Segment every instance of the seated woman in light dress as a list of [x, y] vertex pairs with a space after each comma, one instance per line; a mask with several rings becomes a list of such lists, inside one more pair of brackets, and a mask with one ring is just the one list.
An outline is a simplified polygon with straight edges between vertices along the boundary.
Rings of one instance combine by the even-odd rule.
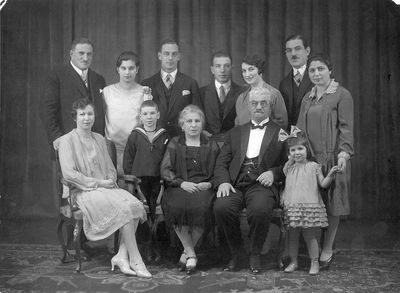
[[59, 155], [63, 178], [77, 189], [77, 203], [83, 214], [83, 226], [86, 237], [93, 241], [104, 239], [120, 229], [121, 239], [118, 253], [111, 260], [112, 271], [116, 264], [125, 275], [136, 275], [142, 277], [152, 277], [143, 262], [136, 243], [135, 233], [138, 223], [146, 220], [146, 214], [142, 203], [128, 192], [119, 188], [116, 183], [116, 171], [107, 151], [106, 143], [104, 137], [91, 131], [95, 118], [95, 110], [92, 102], [87, 99], [81, 99], [74, 102], [72, 108], [72, 115], [77, 127], [60, 138]]
[[132, 131], [139, 123], [139, 112], [140, 106], [144, 100], [152, 100], [150, 88], [142, 86], [136, 82], [136, 76], [139, 70], [140, 60], [138, 55], [131, 51], [127, 51], [120, 54], [116, 62], [116, 69], [119, 76], [119, 82], [108, 86], [104, 88], [103, 93], [105, 108], [105, 134], [106, 138], [115, 144], [117, 156], [117, 170], [118, 176], [123, 176], [122, 160], [125, 147], [129, 136]]

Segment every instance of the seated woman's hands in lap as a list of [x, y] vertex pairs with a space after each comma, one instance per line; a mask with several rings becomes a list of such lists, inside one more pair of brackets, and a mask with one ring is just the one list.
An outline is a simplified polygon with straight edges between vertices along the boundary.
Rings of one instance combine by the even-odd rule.
[[115, 184], [113, 180], [111, 179], [99, 179], [97, 183], [98, 183], [98, 187], [109, 188], [114, 188], [115, 186]]

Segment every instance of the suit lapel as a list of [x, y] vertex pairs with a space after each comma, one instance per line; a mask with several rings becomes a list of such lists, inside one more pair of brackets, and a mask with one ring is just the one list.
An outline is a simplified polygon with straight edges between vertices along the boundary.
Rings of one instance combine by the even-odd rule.
[[235, 97], [237, 97], [237, 91], [239, 91], [239, 86], [232, 82], [231, 84], [231, 88], [226, 97], [225, 105], [223, 113], [223, 119], [225, 119], [235, 105], [236, 100]]
[[274, 131], [269, 122], [266, 127], [260, 151], [258, 159], [259, 163], [260, 164], [271, 142], [273, 137], [274, 137]]
[[[72, 66], [73, 65], [69, 64], [69, 74], [71, 78], [72, 82], [76, 84], [79, 91], [82, 95], [83, 96], [87, 96], [88, 94], [86, 87], [82, 79], [76, 71]], [[89, 71], [88, 73], [88, 79], [89, 77]]]
[[173, 106], [176, 101], [177, 97], [183, 96], [182, 95], [183, 81], [182, 79], [179, 72], [177, 72], [175, 80], [173, 85], [172, 88], [171, 96], [169, 101], [168, 110], [169, 115], [170, 113], [173, 108]]
[[215, 87], [214, 82], [207, 87], [207, 92], [205, 96], [207, 97], [206, 103], [207, 107], [208, 108], [211, 110], [219, 122], [219, 120], [220, 120], [218, 108], [219, 108], [218, 101], [218, 96]]
[[250, 128], [251, 122], [249, 122], [242, 127], [241, 128], [241, 148], [240, 150], [241, 154], [240, 161], [240, 165], [242, 164], [246, 156], [247, 149], [249, 140], [250, 132]]
[[156, 77], [155, 75], [156, 80], [155, 85], [155, 90], [157, 93], [158, 98], [159, 96], [159, 101], [163, 108], [168, 109], [167, 104], [166, 98], [163, 86], [163, 81], [161, 77], [161, 73], [158, 73]]
[[295, 101], [296, 105], [300, 104], [302, 99], [307, 92], [310, 86], [311, 82], [307, 73], [306, 71], [305, 73], [301, 83], [300, 84], [299, 91], [297, 97], [294, 98], [296, 99]]

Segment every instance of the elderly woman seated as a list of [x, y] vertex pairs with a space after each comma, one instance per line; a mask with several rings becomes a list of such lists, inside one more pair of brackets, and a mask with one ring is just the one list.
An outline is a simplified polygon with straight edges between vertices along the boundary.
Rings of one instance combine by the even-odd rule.
[[93, 103], [87, 99], [81, 99], [74, 102], [72, 108], [72, 115], [77, 127], [60, 138], [59, 149], [60, 163], [64, 179], [70, 184], [77, 189], [77, 203], [83, 214], [83, 224], [84, 232], [87, 238], [94, 241], [106, 238], [119, 229], [121, 230], [121, 238], [118, 253], [111, 260], [112, 271], [115, 265], [119, 267], [122, 273], [129, 275], [136, 275], [142, 277], [152, 277], [143, 262], [136, 243], [135, 232], [139, 221], [146, 221], [146, 214], [142, 203], [129, 193], [116, 185], [116, 171], [107, 151], [106, 143], [104, 137], [91, 131], [95, 118], [95, 111]]
[[179, 124], [184, 133], [180, 136], [174, 137], [168, 145], [161, 167], [161, 174], [167, 183], [168, 187], [162, 201], [162, 206], [166, 222], [174, 227], [174, 229], [182, 244], [184, 249], [178, 263], [178, 268], [182, 271], [186, 270], [186, 274], [191, 274], [196, 270], [197, 260], [195, 247], [203, 232], [206, 227], [211, 224], [212, 212], [211, 206], [215, 196], [212, 186], [211, 180], [219, 148], [215, 141], [210, 140], [202, 134], [205, 121], [204, 113], [196, 106], [192, 105], [188, 105], [181, 111], [179, 119]]

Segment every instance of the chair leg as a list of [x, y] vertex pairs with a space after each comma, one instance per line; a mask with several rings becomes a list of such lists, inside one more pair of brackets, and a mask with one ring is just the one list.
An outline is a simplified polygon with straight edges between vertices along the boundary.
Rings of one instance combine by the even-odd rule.
[[64, 262], [65, 264], [68, 253], [63, 234], [63, 228], [65, 221], [64, 219], [60, 217], [58, 221], [57, 228], [57, 234], [59, 242], [61, 245], [63, 252], [63, 256], [61, 260], [63, 264]]
[[80, 235], [82, 228], [82, 222], [81, 220], [77, 220], [75, 224], [74, 233], [74, 242], [76, 253], [78, 264], [76, 270], [76, 272], [80, 273], [82, 264], [82, 262], [80, 250]]

